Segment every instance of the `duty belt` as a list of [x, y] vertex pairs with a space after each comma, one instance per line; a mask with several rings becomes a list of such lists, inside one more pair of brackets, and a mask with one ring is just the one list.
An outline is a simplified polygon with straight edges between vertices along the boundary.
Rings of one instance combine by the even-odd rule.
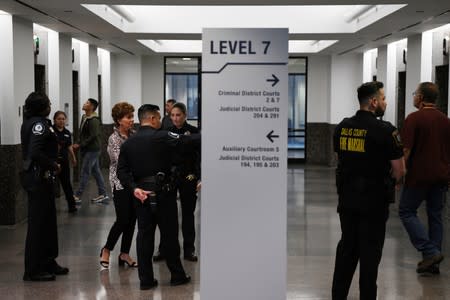
[[154, 176], [147, 176], [142, 178], [137, 181], [138, 184], [143, 184], [147, 183], [156, 184], [156, 178], [158, 177]]

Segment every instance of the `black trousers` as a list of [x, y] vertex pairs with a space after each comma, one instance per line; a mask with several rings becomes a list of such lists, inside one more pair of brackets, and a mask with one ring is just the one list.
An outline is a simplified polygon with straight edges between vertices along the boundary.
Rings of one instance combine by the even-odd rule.
[[385, 237], [386, 223], [388, 216], [388, 206], [387, 208], [365, 214], [354, 212], [345, 212], [341, 211], [339, 214], [341, 225], [342, 234], [341, 239], [338, 243], [337, 248], [332, 290], [332, 299], [336, 300], [341, 299], [347, 299], [348, 294], [354, 272], [359, 260], [360, 266], [360, 276], [359, 281], [360, 295], [360, 299], [376, 299], [377, 295], [377, 280], [378, 268], [381, 258]]
[[193, 253], [195, 250], [195, 245], [194, 247], [196, 233], [195, 230], [195, 219], [194, 214], [196, 207], [197, 197], [197, 193], [196, 188], [197, 184], [196, 180], [189, 181], [185, 178], [181, 179], [178, 187], [179, 189], [182, 218], [183, 249], [185, 254]]
[[135, 228], [136, 220], [136, 214], [134, 204], [134, 198], [130, 191], [126, 189], [118, 190], [114, 189], [113, 193], [113, 197], [116, 214], [116, 220], [112, 226], [108, 235], [107, 241], [104, 247], [111, 251], [113, 250], [121, 234], [122, 235], [121, 246], [121, 253], [129, 253], [131, 246]]
[[[185, 178], [181, 178], [178, 182], [177, 187], [180, 195], [180, 199], [182, 218], [183, 249], [185, 254], [189, 254], [195, 252], [195, 238], [196, 234], [195, 229], [195, 218], [194, 213], [196, 208], [197, 198], [197, 190], [196, 192], [197, 185], [197, 181], [189, 181]], [[163, 247], [162, 245], [164, 241], [161, 235], [160, 244], [158, 250], [164, 257]]]
[[56, 264], [55, 260], [58, 255], [57, 223], [54, 190], [54, 182], [39, 181], [34, 184], [32, 191], [28, 191], [28, 224], [25, 248], [25, 273], [31, 275], [41, 272], [51, 270]]
[[68, 206], [69, 209], [75, 207], [75, 200], [73, 196], [74, 195], [70, 177], [70, 167], [69, 162], [66, 158], [60, 162], [61, 166], [61, 171], [58, 175], [59, 180], [63, 189]]
[[[186, 275], [180, 259], [180, 248], [178, 240], [178, 222], [177, 213], [176, 194], [173, 190], [169, 192], [161, 192], [157, 194], [156, 199], [157, 203], [156, 210], [152, 210], [149, 198], [143, 204], [139, 200], [135, 199], [137, 219], [138, 223], [137, 246], [138, 266], [138, 271], [141, 284], [152, 284], [154, 277], [152, 259], [154, 248], [154, 236], [157, 223], [160, 229], [161, 235], [164, 242], [161, 246], [165, 257], [167, 266], [170, 271], [172, 280], [176, 280], [185, 277]], [[154, 190], [154, 186], [146, 186], [144, 185], [140, 187], [146, 190]]]

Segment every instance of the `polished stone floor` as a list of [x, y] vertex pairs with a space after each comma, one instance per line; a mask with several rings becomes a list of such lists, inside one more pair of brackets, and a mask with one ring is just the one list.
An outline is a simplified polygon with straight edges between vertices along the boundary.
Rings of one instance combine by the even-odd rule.
[[[199, 263], [184, 262], [187, 272], [193, 276], [193, 282], [189, 285], [174, 287], [169, 286], [169, 275], [164, 263], [155, 263], [155, 273], [160, 283], [158, 289], [147, 291], [140, 291], [137, 270], [117, 267], [118, 245], [112, 253], [110, 270], [102, 270], [98, 262], [100, 249], [105, 242], [107, 233], [114, 219], [114, 209], [112, 204], [90, 204], [89, 200], [95, 193], [95, 184], [91, 181], [80, 211], [75, 215], [67, 214], [63, 196], [58, 201], [58, 214], [60, 255], [58, 261], [63, 265], [70, 267], [70, 275], [58, 277], [55, 282], [44, 283], [22, 282], [24, 244], [26, 224], [0, 228], [0, 299], [53, 299], [133, 299], [178, 300], [199, 299]], [[334, 170], [326, 166], [290, 166], [288, 173], [288, 210], [287, 214], [288, 226], [287, 299], [330, 299], [330, 289], [334, 264], [335, 249], [340, 233], [339, 222], [336, 212], [336, 197], [334, 183]], [[441, 276], [421, 277], [416, 274], [415, 268], [420, 256], [412, 247], [397, 215], [395, 204], [391, 210], [383, 256], [379, 274], [378, 287], [379, 299], [450, 299], [450, 253], [449, 230], [447, 225], [444, 240], [444, 253], [447, 258], [441, 265]], [[358, 275], [356, 273], [348, 299], [358, 299]], [[135, 257], [135, 243], [133, 242], [131, 255]], [[446, 210], [446, 226], [450, 216]]]

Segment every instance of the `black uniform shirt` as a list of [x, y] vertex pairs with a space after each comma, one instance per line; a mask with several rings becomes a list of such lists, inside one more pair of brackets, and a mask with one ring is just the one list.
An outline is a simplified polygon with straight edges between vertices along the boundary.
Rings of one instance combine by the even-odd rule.
[[57, 126], [53, 126], [53, 128], [56, 134], [58, 143], [59, 155], [63, 160], [68, 160], [68, 147], [72, 145], [72, 136], [69, 130], [65, 128], [61, 131], [60, 131], [55, 127]]
[[58, 150], [57, 138], [49, 120], [43, 117], [33, 117], [24, 121], [21, 128], [21, 137], [22, 151], [24, 163], [24, 169], [28, 170], [33, 163], [43, 171], [48, 170], [56, 170], [57, 166], [56, 162]]
[[136, 134], [127, 139], [121, 147], [118, 163], [117, 171], [117, 175], [122, 185], [132, 191], [137, 187], [137, 183], [142, 179], [146, 177], [154, 176], [159, 172], [163, 172], [169, 177], [173, 163], [173, 155], [176, 146], [180, 145], [182, 141], [193, 140], [199, 140], [199, 135], [181, 136], [177, 134], [162, 130], [157, 130], [149, 126], [141, 126], [138, 130]]
[[389, 122], [378, 120], [372, 112], [360, 110], [353, 117], [344, 119], [336, 128], [334, 135], [334, 150], [338, 155], [340, 165], [345, 173], [358, 176], [373, 178], [389, 174], [390, 168], [390, 160], [396, 160], [403, 156], [402, 148], [398, 137], [398, 133], [395, 127]]
[[[192, 146], [183, 147], [178, 151], [175, 152], [174, 162], [181, 176], [185, 176], [190, 174], [194, 174], [198, 180], [200, 177], [200, 145], [190, 145]], [[186, 121], [180, 129], [175, 126], [170, 127], [169, 131], [179, 134], [195, 134], [199, 133], [198, 128], [189, 124]]]
[[[378, 198], [384, 197], [383, 184], [385, 179], [390, 177], [391, 166], [390, 161], [403, 157], [402, 146], [398, 137], [398, 133], [396, 129], [391, 123], [378, 120], [372, 112], [360, 110], [353, 117], [344, 119], [341, 123], [337, 125], [334, 135], [334, 149], [338, 156], [338, 166], [343, 182], [343, 191], [340, 195], [340, 201], [338, 209], [346, 206], [360, 210], [368, 210], [376, 208], [382, 208], [387, 203]], [[374, 198], [364, 203], [363, 198], [368, 198]]]

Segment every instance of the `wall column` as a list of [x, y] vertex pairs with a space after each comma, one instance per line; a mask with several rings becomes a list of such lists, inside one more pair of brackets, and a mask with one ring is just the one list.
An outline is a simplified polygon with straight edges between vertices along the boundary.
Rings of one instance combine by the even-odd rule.
[[384, 83], [384, 87], [387, 105], [386, 111], [383, 119], [392, 123], [392, 124], [396, 124], [396, 114], [397, 116], [396, 102], [396, 47], [394, 43], [392, 43], [378, 48], [378, 62], [377, 79]]
[[22, 167], [22, 158], [20, 140], [20, 127], [22, 123], [23, 113], [22, 109], [24, 101], [30, 92], [34, 91], [33, 26], [31, 22], [8, 14], [0, 14], [0, 48], [0, 128], [1, 135], [0, 154], [0, 196], [0, 225], [12, 225], [26, 218], [26, 201], [25, 194], [19, 183], [19, 178], [18, 174]]
[[407, 47], [408, 51], [406, 69], [406, 89], [405, 112], [405, 117], [416, 110], [413, 105], [412, 94], [415, 90], [420, 82], [431, 81], [432, 77], [432, 32], [425, 32], [422, 34], [418, 34], [408, 37]]

